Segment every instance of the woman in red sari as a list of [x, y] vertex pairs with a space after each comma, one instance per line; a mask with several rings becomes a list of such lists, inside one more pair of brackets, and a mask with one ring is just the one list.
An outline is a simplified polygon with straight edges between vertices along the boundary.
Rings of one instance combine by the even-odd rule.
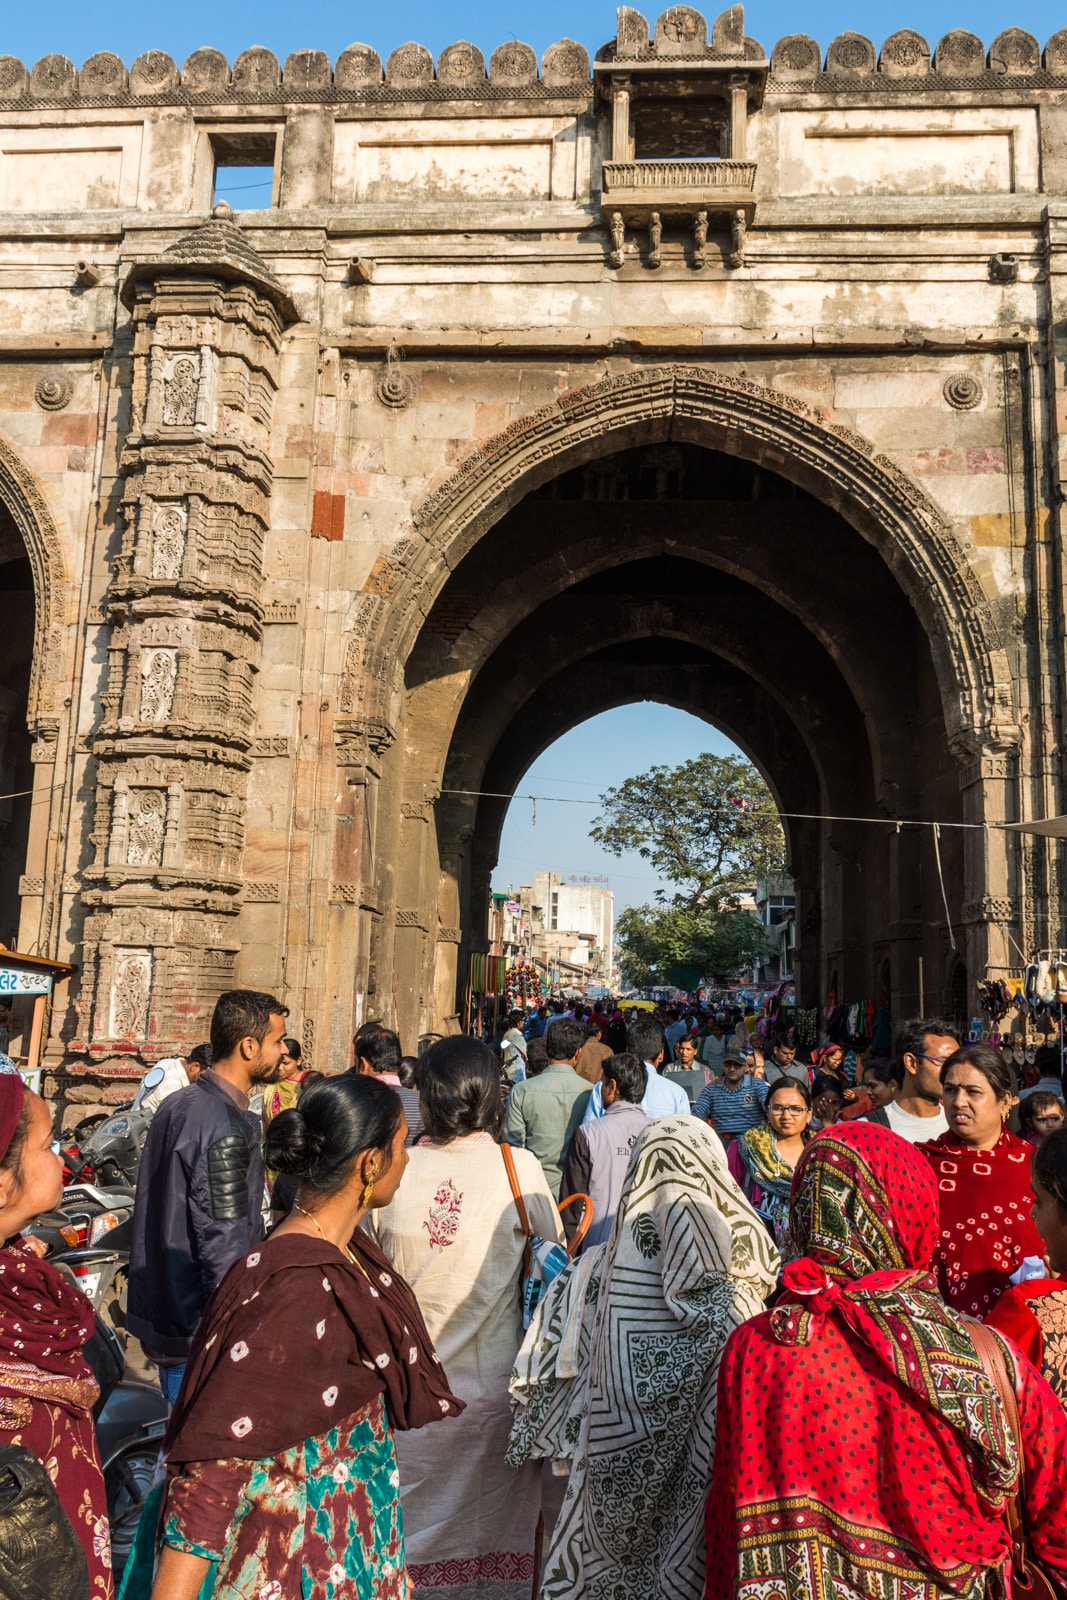
[[1046, 1249], [1045, 1261], [1050, 1276], [1034, 1278], [1006, 1290], [985, 1321], [1012, 1338], [1035, 1367], [1041, 1371], [1063, 1404], [1067, 1408], [1067, 1129], [1049, 1135], [1035, 1151], [1032, 1163], [1031, 1180], [1034, 1197], [1033, 1217]]
[[941, 1295], [955, 1309], [981, 1319], [991, 1310], [1026, 1257], [1042, 1257], [1044, 1248], [1031, 1216], [1030, 1164], [1033, 1148], [1006, 1128], [1014, 1089], [1003, 1055], [986, 1045], [969, 1045], [946, 1057], [941, 1071], [944, 1111], [950, 1130], [936, 1140], [918, 1146], [932, 1166], [938, 1187], [940, 1231], [935, 1261]]
[[803, 1254], [784, 1268], [784, 1295], [775, 1307], [737, 1328], [726, 1345], [719, 1377], [717, 1447], [706, 1517], [708, 1600], [808, 1600], [836, 1595], [880, 1595], [901, 1600], [979, 1600], [1001, 1592], [995, 1576], [1010, 1553], [1003, 1507], [1024, 1468], [1026, 1509], [1033, 1546], [1050, 1571], [1067, 1580], [1067, 1417], [1043, 1378], [1019, 1358], [1015, 1367], [1024, 1445], [1022, 1464], [996, 1398], [959, 1316], [941, 1301], [931, 1267], [937, 1235], [936, 1188], [927, 1160], [907, 1142], [885, 1129], [863, 1122], [830, 1127], [811, 1142], [798, 1164], [792, 1190], [792, 1235]]
[[20, 1238], [22, 1228], [43, 1211], [55, 1208], [62, 1196], [62, 1164], [52, 1150], [52, 1121], [45, 1103], [14, 1074], [0, 1074], [0, 1266], [0, 1442], [24, 1446], [41, 1459], [85, 1551], [89, 1572], [88, 1600], [111, 1600], [113, 1593], [106, 1500], [91, 1409], [100, 1392], [82, 1351], [93, 1329], [93, 1312], [88, 1300]]

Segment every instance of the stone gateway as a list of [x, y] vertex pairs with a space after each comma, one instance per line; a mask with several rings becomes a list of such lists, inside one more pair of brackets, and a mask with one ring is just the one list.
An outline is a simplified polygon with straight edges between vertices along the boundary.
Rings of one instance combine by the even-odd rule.
[[[713, 21], [676, 5], [654, 21], [627, 7], [593, 63], [580, 45], [451, 47], [439, 57], [404, 42], [385, 61], [359, 43], [341, 54], [196, 51], [181, 69], [165, 54], [0, 62], [0, 940], [79, 966], [55, 996], [47, 1054], [52, 1090], [124, 1077], [203, 1038], [217, 993], [239, 983], [280, 993], [316, 1067], [345, 1066], [353, 1022], [375, 1015], [397, 1025], [407, 1044], [453, 1029], [471, 954], [486, 948], [485, 905], [508, 796], [533, 756], [579, 720], [638, 697], [687, 708], [730, 733], [764, 772], [783, 811], [798, 900], [800, 1005], [885, 990], [898, 1017], [919, 1005], [968, 1013], [975, 983], [1064, 938], [1063, 844], [983, 826], [1064, 812], [1062, 728], [1066, 607], [1061, 551], [1067, 456], [1067, 29], [1044, 45], [1011, 27], [989, 45], [960, 30], [934, 44], [905, 29], [880, 44], [850, 31], [823, 48], [801, 32], [764, 51], [736, 6]], [[256, 209], [235, 214], [215, 196], [233, 168], [257, 169]]]

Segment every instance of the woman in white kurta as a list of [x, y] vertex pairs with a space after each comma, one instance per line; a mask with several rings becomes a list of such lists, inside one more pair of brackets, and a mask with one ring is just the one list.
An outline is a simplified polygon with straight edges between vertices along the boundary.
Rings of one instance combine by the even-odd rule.
[[[373, 1213], [372, 1231], [416, 1296], [454, 1394], [467, 1403], [462, 1416], [397, 1439], [405, 1544], [416, 1600], [529, 1600], [534, 1572], [534, 1549], [541, 1504], [540, 1462], [515, 1471], [503, 1462], [511, 1424], [509, 1380], [523, 1334], [518, 1291], [525, 1241], [497, 1138], [502, 1124], [499, 1065], [487, 1047], [472, 1038], [456, 1037], [438, 1041], [419, 1060], [419, 1084], [425, 1134], [412, 1150], [404, 1181], [390, 1205]], [[518, 1147], [512, 1153], [531, 1228], [542, 1237], [563, 1240], [559, 1214], [538, 1160]]]

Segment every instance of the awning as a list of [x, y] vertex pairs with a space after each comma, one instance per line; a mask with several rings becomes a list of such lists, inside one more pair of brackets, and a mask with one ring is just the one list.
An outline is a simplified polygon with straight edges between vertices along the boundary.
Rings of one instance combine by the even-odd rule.
[[1052, 818], [1002, 825], [1004, 830], [1024, 834], [1067, 839], [1067, 815]]

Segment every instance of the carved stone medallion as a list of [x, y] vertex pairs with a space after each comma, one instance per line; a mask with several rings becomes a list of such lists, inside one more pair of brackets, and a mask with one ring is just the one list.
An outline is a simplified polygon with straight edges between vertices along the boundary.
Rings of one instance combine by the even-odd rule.
[[945, 381], [943, 388], [943, 395], [948, 404], [957, 410], [969, 410], [977, 407], [983, 397], [983, 387], [979, 380], [969, 373], [952, 373]]
[[34, 393], [36, 402], [42, 409], [49, 411], [61, 410], [69, 404], [73, 394], [73, 380], [68, 374], [57, 371], [51, 371], [42, 375], [36, 384]]

